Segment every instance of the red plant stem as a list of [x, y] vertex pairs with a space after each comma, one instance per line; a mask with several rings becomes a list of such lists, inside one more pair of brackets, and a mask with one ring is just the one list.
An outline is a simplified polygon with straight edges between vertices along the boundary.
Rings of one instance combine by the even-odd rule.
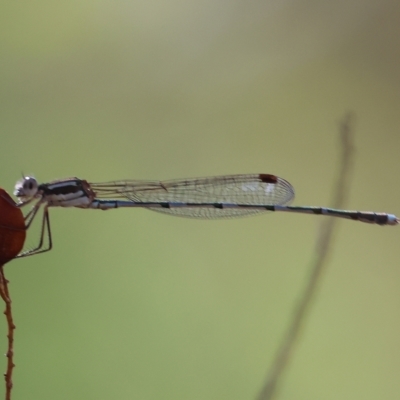
[[7, 359], [7, 369], [4, 375], [6, 386], [6, 400], [11, 400], [11, 391], [13, 386], [12, 379], [12, 373], [15, 366], [13, 359], [14, 354], [13, 347], [15, 326], [13, 322], [11, 303], [8, 288], [8, 281], [5, 277], [4, 272], [4, 265], [16, 257], [23, 247], [26, 235], [25, 219], [21, 210], [4, 189], [0, 188], [0, 295], [5, 303], [5, 309], [4, 314], [6, 317], [8, 328], [8, 347], [6, 355]]
[[11, 400], [11, 391], [13, 386], [12, 379], [12, 373], [15, 366], [13, 359], [14, 353], [13, 349], [14, 335], [14, 331], [16, 327], [14, 324], [12, 315], [11, 302], [8, 289], [8, 281], [5, 277], [4, 272], [3, 264], [0, 268], [0, 295], [5, 303], [5, 309], [4, 313], [7, 319], [8, 331], [7, 337], [8, 339], [8, 347], [6, 355], [7, 359], [7, 369], [4, 375], [6, 386], [6, 393], [5, 400]]

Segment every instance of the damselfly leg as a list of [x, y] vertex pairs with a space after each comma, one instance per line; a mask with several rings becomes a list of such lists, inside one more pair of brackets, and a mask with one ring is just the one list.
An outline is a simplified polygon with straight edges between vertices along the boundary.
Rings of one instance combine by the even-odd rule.
[[[48, 207], [46, 204], [44, 207], [40, 231], [40, 237], [38, 245], [31, 249], [26, 250], [17, 255], [16, 258], [20, 258], [42, 253], [46, 252], [51, 250], [52, 246], [52, 241], [50, 225]], [[26, 215], [25, 218], [25, 229], [28, 230], [35, 218], [40, 208], [43, 203], [42, 201], [38, 201]], [[46, 246], [44, 247], [45, 240], [45, 236], [47, 236]], [[27, 205], [25, 203], [21, 205]]]

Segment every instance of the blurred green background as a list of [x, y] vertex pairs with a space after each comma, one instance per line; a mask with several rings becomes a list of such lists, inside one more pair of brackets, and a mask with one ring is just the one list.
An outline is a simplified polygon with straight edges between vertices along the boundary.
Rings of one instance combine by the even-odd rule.
[[[2, 2], [0, 9], [0, 54], [1, 186], [12, 192], [15, 181], [24, 173], [32, 173], [42, 182], [74, 175], [93, 182], [117, 179], [165, 179], [239, 173], [263, 172], [280, 175], [295, 185], [297, 205], [329, 205], [338, 165], [338, 123], [349, 109], [356, 113], [356, 158], [348, 208], [400, 213], [398, 182], [400, 139], [400, 3], [396, 1], [178, 1], [38, 1]], [[94, 211], [75, 209], [52, 209], [51, 214], [54, 248], [50, 253], [12, 262], [6, 269], [12, 295], [16, 325], [14, 389], [13, 399], [189, 399], [194, 400], [253, 399], [259, 391], [306, 280], [322, 217], [279, 214], [227, 221], [197, 221], [169, 217], [143, 210]], [[399, 228], [384, 228], [342, 220], [328, 268], [290, 367], [280, 388], [280, 400], [400, 399], [400, 301]], [[0, 348], [6, 349], [6, 325], [0, 320]]]

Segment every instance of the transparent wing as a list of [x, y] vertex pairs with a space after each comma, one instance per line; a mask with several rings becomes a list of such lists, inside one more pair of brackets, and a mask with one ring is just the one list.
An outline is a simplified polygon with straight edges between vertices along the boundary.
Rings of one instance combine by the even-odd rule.
[[[294, 199], [294, 189], [287, 181], [274, 175], [264, 174], [246, 174], [244, 175], [235, 175], [163, 181], [120, 181], [104, 183], [90, 183], [91, 188], [95, 191], [97, 198], [102, 199], [119, 198], [128, 199], [135, 202], [167, 202], [190, 203], [220, 203], [266, 205], [287, 205]], [[224, 209], [208, 208], [199, 207], [193, 208], [156, 208], [148, 207], [150, 210], [178, 216], [197, 218], [218, 218], [250, 215], [267, 211], [235, 208]]]

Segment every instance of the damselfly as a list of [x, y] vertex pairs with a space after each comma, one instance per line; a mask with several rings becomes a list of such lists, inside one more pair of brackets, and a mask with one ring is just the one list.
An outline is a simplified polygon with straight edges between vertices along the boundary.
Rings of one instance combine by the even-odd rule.
[[[329, 208], [305, 206], [288, 206], [294, 197], [294, 190], [291, 184], [282, 178], [268, 174], [246, 174], [164, 181], [145, 181], [131, 180], [100, 183], [89, 183], [85, 180], [70, 178], [39, 184], [35, 178], [28, 176], [17, 182], [14, 193], [19, 199], [19, 206], [35, 203], [25, 217], [26, 228], [30, 226], [39, 209], [43, 206], [44, 210], [39, 244], [34, 248], [19, 254], [19, 257], [45, 252], [52, 248], [52, 243], [48, 207], [73, 207], [105, 210], [124, 207], [138, 207], [177, 216], [196, 218], [223, 218], [244, 216], [269, 211], [281, 211], [334, 216], [380, 225], [397, 225], [400, 221], [394, 214], [343, 210]], [[43, 245], [46, 230], [48, 235], [47, 247]]]

